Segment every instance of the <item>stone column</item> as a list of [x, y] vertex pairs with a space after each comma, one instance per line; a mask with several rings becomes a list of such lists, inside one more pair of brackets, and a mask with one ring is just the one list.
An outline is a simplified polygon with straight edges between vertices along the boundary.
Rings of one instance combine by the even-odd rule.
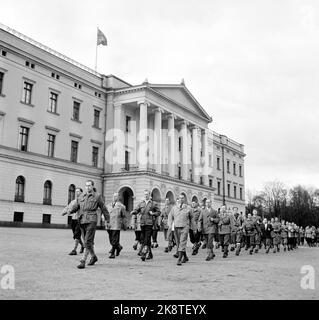
[[162, 157], [162, 109], [158, 108], [155, 110], [154, 127], [154, 160], [155, 168], [157, 173], [161, 174], [162, 170], [162, 162], [163, 164]]
[[182, 164], [181, 162], [182, 170], [182, 179], [184, 180], [188, 180], [189, 173], [188, 148], [188, 142], [187, 127], [188, 123], [184, 120], [181, 125], [182, 141]]
[[192, 134], [193, 138], [192, 145], [192, 169], [193, 179], [194, 183], [199, 183], [200, 181], [201, 167], [200, 145], [200, 130], [197, 126], [193, 126], [192, 129]]
[[139, 166], [139, 170], [147, 170], [148, 157], [147, 155], [148, 147], [148, 143], [147, 139], [148, 135], [147, 124], [147, 108], [150, 104], [146, 101], [142, 101], [138, 102], [140, 110], [139, 134], [138, 135], [139, 147], [138, 152]]
[[209, 180], [208, 176], [209, 172], [209, 162], [208, 143], [208, 130], [206, 129], [202, 129], [202, 143], [203, 155], [203, 159], [204, 161], [202, 174], [203, 178], [203, 184], [208, 186], [209, 184]]
[[169, 171], [169, 175], [174, 178], [175, 178], [176, 170], [176, 162], [175, 151], [176, 147], [175, 138], [175, 117], [173, 114], [169, 114], [171, 115], [168, 115], [168, 157]]
[[113, 151], [114, 156], [113, 167], [113, 171], [118, 172], [119, 172], [124, 168], [125, 162], [125, 140], [123, 124], [123, 108], [122, 104], [114, 104], [114, 130]]

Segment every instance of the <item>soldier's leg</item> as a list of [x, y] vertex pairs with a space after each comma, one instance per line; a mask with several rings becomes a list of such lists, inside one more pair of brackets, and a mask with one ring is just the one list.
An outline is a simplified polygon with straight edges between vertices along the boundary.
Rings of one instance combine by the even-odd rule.
[[253, 234], [251, 235], [250, 235], [249, 239], [250, 249], [249, 253], [252, 254], [254, 250], [255, 246], [255, 240], [256, 236], [257, 235]]
[[259, 232], [257, 232], [255, 238], [255, 253], [258, 253], [259, 248], [260, 244], [260, 240], [261, 236]]
[[97, 223], [95, 222], [91, 222], [93, 223], [89, 223], [87, 229], [87, 247], [90, 254], [91, 258], [88, 264], [89, 265], [94, 265], [98, 260], [98, 259], [94, 251], [94, 241], [96, 229]]
[[146, 253], [147, 253], [146, 259], [148, 259], [148, 260], [153, 258], [153, 256], [151, 248], [152, 234], [153, 230], [153, 226], [148, 226], [147, 224], [145, 235], [146, 239], [145, 241], [147, 249]]
[[213, 255], [214, 241], [214, 235], [215, 234], [211, 233], [209, 234], [208, 235], [207, 250], [207, 254], [206, 261], [209, 261], [213, 259]]
[[230, 247], [231, 245], [230, 251], [234, 251], [236, 246], [236, 232], [232, 232], [231, 234]]
[[186, 252], [188, 236], [188, 232], [187, 228], [182, 228], [181, 232], [180, 243], [180, 248], [179, 250], [183, 252], [182, 261], [182, 263], [185, 263], [190, 260], [189, 259]]
[[181, 228], [175, 228], [174, 231], [174, 238], [176, 243], [177, 249], [176, 247], [176, 252], [173, 256], [176, 258], [179, 258], [179, 252], [180, 236], [180, 231], [179, 229]]
[[225, 258], [227, 257], [229, 252], [228, 248], [230, 243], [230, 234], [225, 234], [224, 237], [224, 252], [223, 257]]
[[241, 250], [241, 248], [242, 236], [240, 231], [239, 230], [236, 234], [236, 255], [238, 256]]

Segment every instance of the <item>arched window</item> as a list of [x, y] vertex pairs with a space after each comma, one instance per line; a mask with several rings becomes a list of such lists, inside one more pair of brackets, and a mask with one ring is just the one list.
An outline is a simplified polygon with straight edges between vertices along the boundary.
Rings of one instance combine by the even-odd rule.
[[48, 180], [44, 183], [44, 189], [43, 204], [50, 205], [52, 204], [52, 182]]
[[75, 199], [75, 185], [71, 184], [69, 187], [68, 192], [68, 203], [69, 203], [73, 200]]
[[24, 198], [25, 184], [25, 178], [22, 176], [18, 176], [16, 180], [15, 197], [15, 201], [20, 202], [24, 202]]

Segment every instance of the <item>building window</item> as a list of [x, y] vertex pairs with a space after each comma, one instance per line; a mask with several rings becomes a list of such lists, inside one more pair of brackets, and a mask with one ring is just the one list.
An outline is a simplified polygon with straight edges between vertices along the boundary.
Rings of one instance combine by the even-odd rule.
[[69, 187], [68, 192], [68, 204], [73, 200], [75, 199], [75, 185], [71, 184]]
[[183, 138], [179, 137], [178, 144], [179, 151], [182, 151], [182, 139]]
[[227, 160], [227, 173], [230, 173], [230, 162], [231, 161]]
[[129, 171], [129, 151], [125, 151], [125, 170]]
[[230, 196], [230, 184], [227, 184], [227, 194], [229, 198]]
[[99, 149], [98, 147], [94, 147], [93, 145], [92, 150], [92, 166], [97, 167], [98, 167], [98, 157]]
[[58, 94], [53, 92], [50, 92], [50, 99], [48, 112], [49, 111], [53, 113], [57, 113], [57, 106]]
[[242, 167], [243, 166], [239, 165], [239, 176], [242, 177]]
[[181, 166], [178, 166], [178, 179], [182, 179], [181, 170]]
[[100, 111], [96, 109], [94, 111], [94, 121], [93, 126], [97, 128], [99, 128], [99, 127]]
[[212, 156], [213, 155], [209, 154], [209, 167], [212, 167]]
[[233, 163], [233, 175], [237, 176], [236, 175], [236, 163]]
[[130, 132], [130, 129], [131, 117], [127, 116], [126, 117], [126, 132]]
[[51, 214], [43, 214], [42, 221], [43, 224], [50, 224], [51, 222]]
[[80, 115], [80, 103], [76, 101], [74, 101], [73, 104], [73, 120], [78, 121], [79, 121]]
[[43, 204], [50, 205], [52, 204], [52, 185], [51, 181], [47, 180], [44, 185], [44, 189]]
[[219, 180], [217, 183], [217, 192], [219, 196], [221, 193], [221, 183]]
[[2, 94], [3, 90], [3, 85], [4, 77], [4, 73], [2, 72], [0, 72], [0, 96]]
[[22, 212], [14, 212], [13, 222], [23, 222], [23, 217], [24, 213]]
[[200, 184], [203, 185], [203, 178], [204, 177], [200, 176]]
[[209, 179], [209, 187], [212, 187], [213, 185], [213, 180], [211, 179]]
[[239, 189], [240, 193], [240, 200], [243, 200], [242, 188], [240, 186], [240, 191]]
[[22, 102], [27, 104], [31, 104], [31, 100], [32, 94], [33, 84], [30, 83], [25, 81], [24, 84], [23, 95]]
[[1, 55], [2, 53], [2, 56], [6, 57], [7, 53], [6, 51], [2, 50]]
[[18, 176], [16, 180], [15, 197], [15, 201], [18, 202], [24, 202], [25, 184], [25, 178], [22, 176]]
[[19, 149], [22, 151], [27, 151], [28, 145], [29, 129], [28, 127], [20, 126], [20, 144]]
[[55, 135], [51, 134], [48, 134], [47, 142], [48, 144], [48, 150], [47, 155], [50, 157], [54, 157], [55, 140]]
[[221, 158], [217, 157], [217, 170], [221, 170], [220, 167], [220, 159]]
[[71, 142], [71, 154], [70, 161], [73, 162], [77, 162], [78, 148], [78, 142], [73, 140]]
[[238, 187], [234, 186], [234, 197], [236, 200], [237, 196], [237, 188]]

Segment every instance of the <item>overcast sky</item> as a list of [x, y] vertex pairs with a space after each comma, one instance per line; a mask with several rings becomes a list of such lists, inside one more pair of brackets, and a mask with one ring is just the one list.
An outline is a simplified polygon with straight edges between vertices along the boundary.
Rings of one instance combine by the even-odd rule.
[[34, 0], [1, 1], [0, 22], [92, 68], [95, 64], [96, 34], [97, 24], [107, 38], [108, 46], [98, 46], [98, 72], [106, 74], [113, 74], [134, 85], [142, 83], [146, 77], [150, 83], [180, 83], [182, 78], [190, 91], [213, 118], [210, 128], [245, 145], [246, 158], [245, 163], [246, 188], [254, 190], [261, 189], [264, 182], [277, 179], [289, 185], [301, 184], [319, 186], [319, 0], [260, 0], [246, 0], [221, 1], [213, 0], [96, 0], [84, 1], [56, 0], [52, 1]]

